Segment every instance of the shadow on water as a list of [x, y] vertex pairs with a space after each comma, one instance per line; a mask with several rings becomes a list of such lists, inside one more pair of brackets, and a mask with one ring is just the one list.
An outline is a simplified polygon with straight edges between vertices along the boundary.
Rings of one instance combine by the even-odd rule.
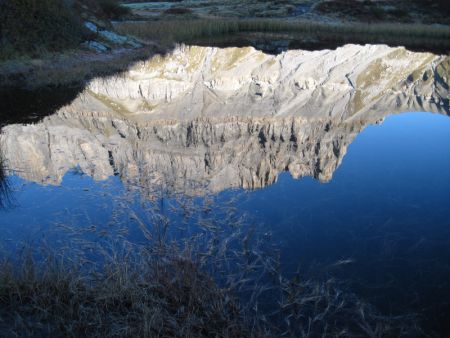
[[126, 52], [121, 55], [104, 55], [104, 57], [89, 61], [73, 60], [66, 63], [53, 65], [51, 60], [45, 61], [43, 66], [24, 70], [7, 75], [3, 74], [0, 83], [0, 128], [6, 125], [14, 123], [35, 123], [47, 116], [51, 115], [60, 108], [72, 102], [84, 89], [86, 84], [93, 78], [118, 75], [126, 71], [138, 62], [150, 59], [156, 55], [165, 55], [171, 52], [174, 46], [166, 47], [150, 46], [138, 50]]
[[17, 88], [13, 88], [0, 92], [0, 127], [10, 124], [17, 123], [34, 123], [39, 121], [44, 117], [51, 115], [59, 108], [72, 102], [82, 90], [83, 86], [77, 86], [73, 87], [44, 87], [33, 90], [29, 90]]

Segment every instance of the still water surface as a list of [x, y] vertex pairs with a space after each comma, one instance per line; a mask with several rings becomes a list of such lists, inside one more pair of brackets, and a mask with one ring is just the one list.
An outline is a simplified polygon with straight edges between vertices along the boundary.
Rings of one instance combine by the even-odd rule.
[[[388, 117], [382, 124], [370, 126], [363, 130], [350, 145], [342, 162], [329, 182], [323, 183], [308, 177], [294, 180], [288, 172], [282, 173], [274, 184], [255, 190], [230, 189], [217, 193], [216, 203], [234, 198], [239, 211], [263, 233], [271, 233], [271, 239], [281, 251], [281, 262], [287, 275], [297, 270], [309, 278], [336, 278], [347, 284], [357, 295], [377, 306], [385, 314], [415, 313], [422, 316], [424, 324], [429, 330], [444, 333], [450, 330], [450, 117], [428, 113], [408, 113]], [[22, 241], [33, 242], [40, 238], [51, 237], [54, 229], [63, 224], [75, 227], [90, 224], [111, 230], [117, 222], [130, 227], [128, 236], [137, 242], [143, 239], [129, 215], [129, 210], [142, 214], [140, 191], [124, 186], [118, 175], [97, 181], [75, 168], [65, 174], [60, 185], [42, 185], [25, 180], [19, 172], [21, 168], [7, 168], [12, 171], [7, 180], [9, 190], [8, 201], [0, 212], [0, 240], [12, 253]], [[172, 222], [180, 221], [175, 217]]]

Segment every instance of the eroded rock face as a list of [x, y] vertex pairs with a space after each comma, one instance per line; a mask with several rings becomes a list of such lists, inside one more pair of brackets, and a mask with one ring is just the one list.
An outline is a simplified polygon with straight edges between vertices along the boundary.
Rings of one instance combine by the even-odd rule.
[[293, 177], [311, 176], [321, 181], [328, 181], [341, 162], [350, 143], [365, 126], [382, 120], [387, 114], [404, 111], [423, 110], [448, 113], [448, 77], [442, 69], [447, 59], [429, 54], [411, 53], [402, 49], [383, 46], [346, 46], [335, 51], [306, 52], [294, 51], [277, 56], [266, 55], [251, 48], [227, 49], [191, 47], [180, 48], [171, 55], [139, 64], [123, 76], [93, 80], [84, 92], [69, 105], [36, 125], [10, 125], [3, 129], [0, 139], [8, 168], [28, 180], [45, 184], [59, 184], [67, 171], [75, 167], [99, 181], [118, 174], [127, 185], [139, 187], [145, 195], [157, 186], [163, 185], [174, 191], [196, 194], [215, 192], [234, 187], [259, 188], [275, 182], [280, 172], [289, 171]]

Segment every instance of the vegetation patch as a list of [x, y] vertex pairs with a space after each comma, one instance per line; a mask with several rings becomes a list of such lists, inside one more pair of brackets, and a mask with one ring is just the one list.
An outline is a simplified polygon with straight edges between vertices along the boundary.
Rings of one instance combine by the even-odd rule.
[[[19, 57], [38, 57], [48, 53], [57, 52], [78, 48], [83, 41], [93, 38], [92, 33], [83, 26], [83, 19], [90, 18], [117, 19], [130, 13], [129, 9], [121, 5], [115, 0], [97, 0], [93, 1], [81, 0], [70, 1], [52, 0], [9, 0], [0, 2], [0, 60], [13, 59]], [[107, 21], [103, 25], [110, 25]]]
[[64, 49], [73, 48], [77, 47], [82, 40], [85, 33], [81, 22], [74, 11], [67, 5], [65, 1], [53, 0], [9, 0], [0, 2], [0, 59], [6, 59], [24, 55], [35, 56], [47, 52], [60, 51]]
[[200, 272], [190, 261], [179, 257], [160, 262], [149, 258], [141, 261], [139, 266], [123, 257], [114, 263], [108, 263], [104, 270], [96, 277], [84, 274], [79, 266], [69, 265], [56, 257], [47, 257], [45, 264], [39, 265], [30, 257], [24, 257], [19, 271], [9, 264], [2, 264], [0, 280], [0, 298], [2, 323], [0, 323], [0, 333], [3, 337], [24, 336], [73, 336], [108, 337], [250, 337], [250, 330], [241, 317], [239, 306], [234, 299], [228, 298], [209, 277]]
[[438, 64], [436, 68], [437, 79], [443, 84], [444, 84], [445, 88], [448, 89], [450, 88], [450, 56], [446, 56], [443, 61]]
[[357, 79], [356, 82], [357, 89], [368, 89], [366, 88], [376, 82], [376, 80], [383, 77], [383, 75], [386, 71], [386, 65], [383, 64], [383, 60], [380, 58], [378, 58], [368, 66], [366, 72], [360, 74]]
[[[121, 5], [117, 0], [97, 0], [97, 8], [96, 15], [106, 18], [111, 19], [118, 19], [122, 17], [130, 14], [131, 12], [129, 8]], [[96, 5], [94, 1], [90, 6]]]
[[111, 101], [109, 98], [104, 95], [95, 93], [91, 90], [87, 89], [90, 95], [91, 95], [101, 102], [106, 106], [116, 112], [118, 112], [123, 115], [131, 115], [131, 112], [125, 107], [121, 104], [120, 103]]

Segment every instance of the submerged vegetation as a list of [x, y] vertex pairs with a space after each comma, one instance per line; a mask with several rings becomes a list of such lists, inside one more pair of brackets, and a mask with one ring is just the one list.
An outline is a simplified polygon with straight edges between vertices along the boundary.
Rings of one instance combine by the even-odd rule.
[[218, 19], [212, 20], [207, 19], [203, 20], [189, 20], [189, 24], [183, 20], [171, 20], [122, 23], [116, 26], [121, 33], [133, 35], [140, 38], [163, 42], [194, 43], [204, 38], [210, 38], [208, 42], [227, 36], [231, 39], [234, 35], [242, 33], [287, 34], [284, 38], [290, 40], [306, 42], [315, 41], [323, 41], [329, 43], [382, 43], [400, 45], [413, 48], [426, 49], [435, 49], [444, 51], [450, 48], [450, 28], [446, 26], [434, 26], [419, 24], [390, 24], [386, 23], [372, 24], [357, 23], [353, 24], [337, 24], [308, 21], [289, 21], [277, 19], [251, 19], [247, 20], [237, 19]]
[[[7, 337], [20, 335], [33, 336], [148, 337], [270, 337], [277, 336], [300, 337], [333, 336], [337, 337], [364, 336], [376, 337], [390, 335], [399, 337], [418, 334], [420, 330], [414, 324], [415, 317], [385, 317], [347, 291], [344, 286], [332, 280], [320, 281], [305, 280], [298, 274], [288, 279], [282, 275], [277, 251], [270, 243], [270, 239], [257, 234], [246, 222], [246, 218], [237, 212], [233, 201], [216, 201], [207, 197], [201, 205], [190, 199], [180, 200], [170, 204], [162, 198], [148, 204], [148, 214], [138, 216], [132, 209], [124, 208], [140, 231], [142, 240], [131, 241], [127, 234], [131, 229], [118, 223], [117, 228], [89, 225], [84, 229], [64, 227], [66, 239], [60, 242], [52, 240], [52, 249], [45, 242], [35, 243], [20, 254], [3, 254], [0, 269], [0, 335]], [[178, 226], [170, 221], [169, 213], [176, 213], [182, 220]]]

